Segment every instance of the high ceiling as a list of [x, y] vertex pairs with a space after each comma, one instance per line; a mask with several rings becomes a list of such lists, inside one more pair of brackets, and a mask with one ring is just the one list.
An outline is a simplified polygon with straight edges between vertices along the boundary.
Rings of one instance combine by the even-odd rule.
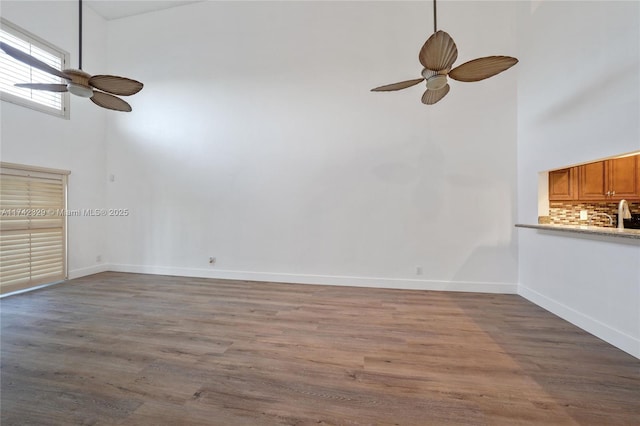
[[86, 0], [85, 3], [102, 17], [108, 20], [112, 20], [121, 18], [150, 12], [198, 2], [202, 0], [113, 0]]

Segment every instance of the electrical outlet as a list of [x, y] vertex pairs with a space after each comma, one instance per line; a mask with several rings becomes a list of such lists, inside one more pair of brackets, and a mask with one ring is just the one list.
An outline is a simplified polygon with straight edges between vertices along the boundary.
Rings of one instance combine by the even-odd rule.
[[214, 257], [210, 257], [209, 260], [209, 264], [213, 264], [211, 265], [215, 264], [216, 260], [216, 258]]
[[580, 210], [580, 220], [587, 220], [588, 218], [588, 211], [586, 210]]
[[102, 257], [101, 255], [97, 255], [96, 258], [96, 262], [102, 262]]
[[416, 275], [421, 275], [423, 274], [423, 270], [422, 266], [416, 266]]

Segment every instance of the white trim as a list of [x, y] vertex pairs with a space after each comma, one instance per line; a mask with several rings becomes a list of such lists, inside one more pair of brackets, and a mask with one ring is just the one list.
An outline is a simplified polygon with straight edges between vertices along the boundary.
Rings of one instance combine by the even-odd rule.
[[472, 292], [482, 293], [517, 294], [517, 284], [507, 283], [425, 280], [390, 278], [319, 275], [244, 271], [192, 268], [170, 267], [147, 265], [112, 264], [107, 266], [109, 271], [163, 275], [207, 278], [288, 283], [327, 285], [399, 289]]
[[36, 286], [18, 290], [12, 292], [1, 294], [0, 295], [0, 299], [10, 296], [16, 295], [33, 291], [66, 282], [66, 280], [60, 280], [50, 283], [48, 283]]
[[518, 285], [518, 294], [533, 303], [539, 306], [595, 336], [628, 353], [635, 357], [640, 359], [640, 340], [619, 330], [616, 329], [555, 300], [549, 298], [523, 285]]
[[4, 162], [0, 162], [0, 167], [3, 174], [14, 174], [20, 176], [29, 176], [34, 174], [29, 172], [39, 173], [45, 175], [55, 175], [53, 176], [40, 176], [47, 178], [54, 178], [60, 180], [60, 176], [56, 175], [70, 175], [72, 171], [37, 166], [33, 166], [14, 163]]
[[68, 274], [70, 279], [80, 278], [86, 276], [104, 272], [111, 270], [107, 264], [101, 264], [88, 267], [70, 270]]

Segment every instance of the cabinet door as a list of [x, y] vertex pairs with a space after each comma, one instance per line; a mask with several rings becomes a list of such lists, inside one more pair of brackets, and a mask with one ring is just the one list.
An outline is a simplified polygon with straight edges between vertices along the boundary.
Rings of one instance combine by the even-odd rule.
[[609, 160], [608, 168], [609, 188], [611, 195], [610, 199], [613, 201], [618, 201], [622, 199], [633, 200], [640, 198], [640, 172], [638, 163], [640, 156], [633, 156]]
[[562, 169], [549, 172], [549, 201], [568, 200], [575, 200], [577, 197], [577, 167], [572, 167], [570, 168]]
[[578, 187], [578, 200], [607, 200], [608, 184], [607, 174], [608, 170], [606, 161], [601, 161], [587, 164], [578, 167], [579, 180]]

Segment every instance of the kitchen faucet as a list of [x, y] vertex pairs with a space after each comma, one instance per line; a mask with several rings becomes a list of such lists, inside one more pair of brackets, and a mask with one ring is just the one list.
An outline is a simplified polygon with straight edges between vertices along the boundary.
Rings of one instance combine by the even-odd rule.
[[627, 201], [623, 199], [619, 202], [618, 211], [618, 221], [617, 228], [620, 229], [624, 229], [624, 219], [630, 219], [631, 215]]
[[587, 226], [595, 216], [601, 215], [606, 216], [609, 220], [611, 227], [613, 224], [613, 219], [609, 214], [601, 212], [595, 212], [587, 221]]

